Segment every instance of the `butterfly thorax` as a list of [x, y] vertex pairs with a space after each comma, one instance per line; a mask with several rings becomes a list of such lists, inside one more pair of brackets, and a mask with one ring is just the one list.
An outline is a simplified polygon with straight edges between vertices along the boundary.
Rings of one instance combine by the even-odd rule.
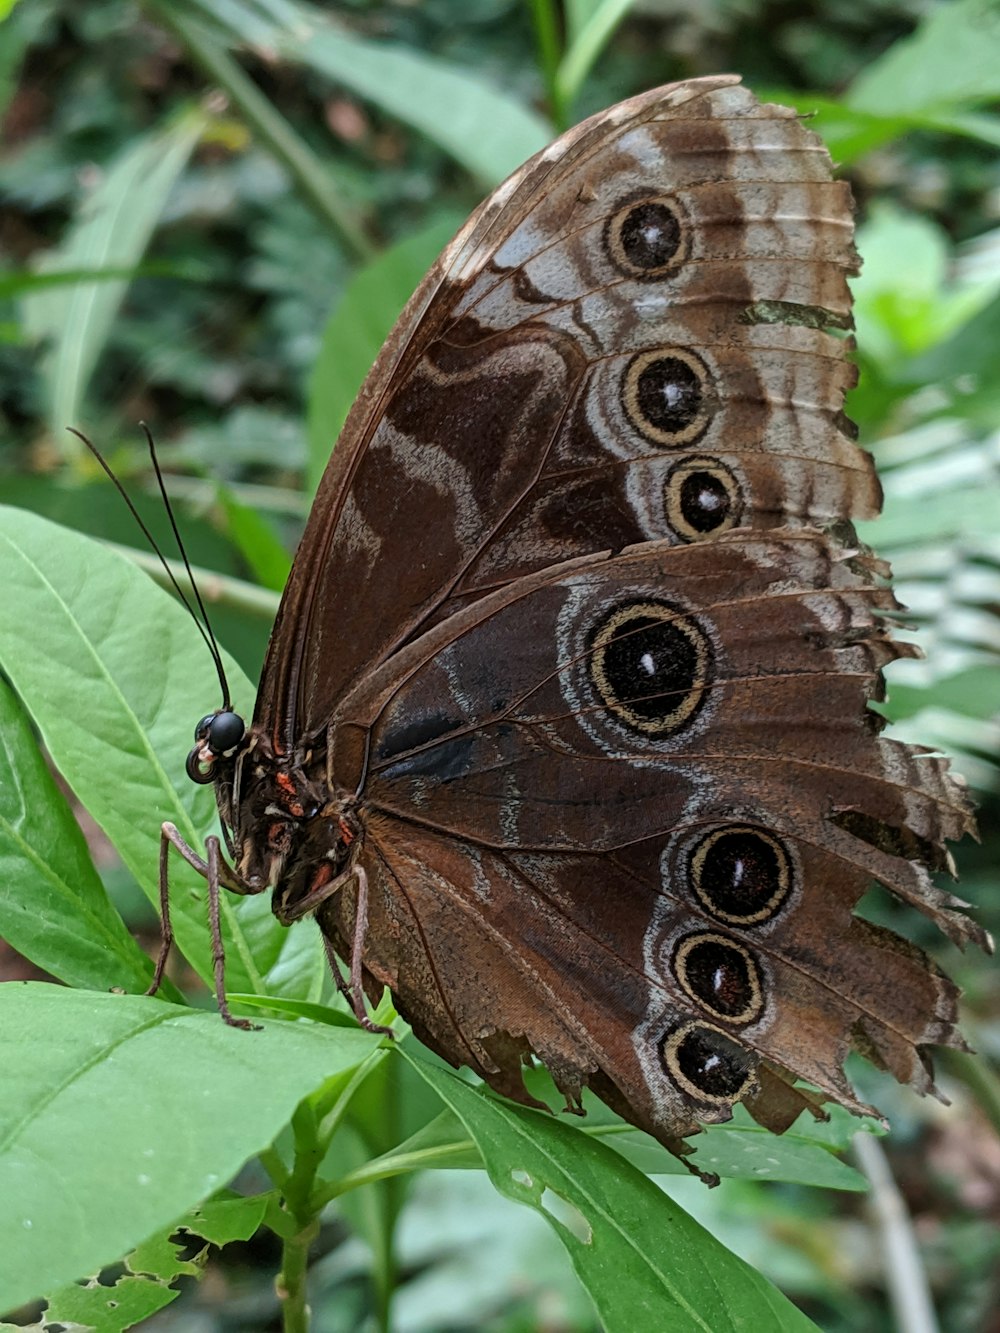
[[215, 775], [215, 789], [221, 817], [230, 834], [235, 873], [252, 894], [271, 888], [273, 913], [285, 925], [315, 910], [337, 888], [351, 869], [361, 843], [362, 825], [354, 795], [330, 790], [322, 757], [309, 752], [289, 756], [276, 752], [268, 736], [254, 726], [231, 763], [221, 765]]

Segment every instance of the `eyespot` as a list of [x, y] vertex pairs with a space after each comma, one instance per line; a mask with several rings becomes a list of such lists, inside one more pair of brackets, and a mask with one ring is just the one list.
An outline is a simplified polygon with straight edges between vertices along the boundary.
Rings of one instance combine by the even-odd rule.
[[680, 1089], [699, 1101], [717, 1105], [737, 1102], [756, 1085], [752, 1054], [717, 1028], [701, 1022], [689, 1022], [667, 1032], [660, 1040], [659, 1051], [663, 1068], [668, 1076]]
[[613, 265], [626, 276], [649, 280], [661, 278], [676, 270], [686, 257], [688, 232], [679, 202], [662, 196], [631, 200], [608, 219], [604, 234], [606, 249]]
[[628, 364], [622, 382], [622, 408], [628, 420], [645, 437], [659, 444], [674, 446], [691, 444], [705, 434], [715, 406], [711, 377], [705, 363], [691, 352], [681, 348], [666, 348], [642, 353], [632, 358]]
[[725, 936], [714, 932], [699, 932], [682, 937], [675, 945], [670, 967], [681, 987], [702, 1008], [721, 1021], [737, 1024], [747, 1024], [759, 1018], [764, 1006], [764, 993], [760, 966], [749, 950]]
[[748, 825], [729, 825], [712, 831], [695, 845], [689, 854], [687, 870], [690, 888], [708, 913], [717, 920], [736, 925], [757, 925], [769, 920], [779, 912], [791, 893], [794, 881], [791, 859], [783, 844], [768, 831]]
[[689, 725], [703, 704], [714, 660], [709, 637], [694, 618], [670, 604], [648, 600], [639, 600], [617, 607], [596, 630], [591, 639], [590, 671], [593, 684], [606, 707], [631, 727], [646, 734], [666, 737]]
[[731, 470], [718, 460], [707, 456], [692, 456], [681, 460], [670, 470], [664, 482], [664, 502], [667, 520], [677, 535], [687, 541], [695, 541], [727, 531], [736, 526], [742, 517], [743, 499], [740, 484]]

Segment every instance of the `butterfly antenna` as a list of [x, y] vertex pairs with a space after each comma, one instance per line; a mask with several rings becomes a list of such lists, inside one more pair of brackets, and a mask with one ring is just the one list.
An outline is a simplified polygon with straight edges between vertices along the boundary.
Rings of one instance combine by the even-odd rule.
[[190, 614], [211, 654], [219, 679], [223, 695], [223, 710], [231, 710], [231, 698], [218, 644], [213, 633], [172, 511], [158, 463], [151, 435], [147, 427], [142, 423], [149, 447], [159, 487], [190, 583], [204, 622], [200, 619], [180, 585], [160, 547], [123, 485], [101, 453], [88, 437], [74, 427], [67, 427], [68, 431], [81, 441], [93, 456], [121, 496], [152, 550], [159, 560], [169, 581], [181, 602]]
[[202, 618], [219, 678], [224, 698], [223, 709], [229, 711], [232, 705], [228, 683], [223, 666], [221, 652], [213, 630], [183, 542], [159, 464], [151, 431], [145, 422], [139, 422], [141, 428], [145, 434], [150, 456], [165, 509], [195, 598]]

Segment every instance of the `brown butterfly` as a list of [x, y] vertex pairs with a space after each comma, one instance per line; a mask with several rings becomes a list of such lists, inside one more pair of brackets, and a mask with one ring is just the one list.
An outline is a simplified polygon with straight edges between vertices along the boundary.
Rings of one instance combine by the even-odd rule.
[[537, 1056], [574, 1110], [585, 1086], [676, 1153], [699, 1123], [727, 1120], [737, 1101], [774, 1131], [826, 1097], [862, 1112], [841, 1067], [851, 1047], [922, 1092], [932, 1088], [926, 1045], [957, 1045], [955, 988], [919, 949], [852, 912], [873, 879], [922, 911], [956, 942], [987, 939], [928, 874], [951, 864], [943, 845], [973, 827], [966, 797], [942, 758], [880, 736], [881, 667], [916, 650], [891, 639], [886, 616], [898, 609], [878, 563], [855, 543], [849, 520], [878, 513], [881, 488], [841, 408], [851, 384], [849, 275], [856, 272], [849, 187], [832, 179], [827, 151], [790, 109], [760, 104], [730, 75], [672, 84], [591, 117], [524, 165], [473, 214], [411, 299], [361, 391], [325, 474], [274, 627], [251, 727], [225, 705], [199, 724], [188, 773], [214, 785], [232, 868], [211, 839], [203, 861], [166, 825], [165, 834], [219, 889], [272, 894], [280, 922], [315, 913], [329, 945], [351, 965], [347, 991], [359, 1020], [385, 985], [421, 1040], [455, 1065], [468, 1065], [500, 1093], [532, 1106], [521, 1068]]

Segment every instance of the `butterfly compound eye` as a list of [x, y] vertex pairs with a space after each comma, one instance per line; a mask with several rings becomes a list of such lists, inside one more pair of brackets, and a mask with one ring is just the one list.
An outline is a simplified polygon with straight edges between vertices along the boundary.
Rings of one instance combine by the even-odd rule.
[[197, 725], [194, 732], [194, 737], [195, 741], [203, 741], [207, 738], [210, 727], [215, 718], [216, 714], [212, 713], [202, 718]]
[[240, 716], [230, 711], [224, 711], [215, 715], [209, 722], [207, 734], [208, 746], [215, 755], [225, 755], [237, 747], [245, 735], [245, 723]]

